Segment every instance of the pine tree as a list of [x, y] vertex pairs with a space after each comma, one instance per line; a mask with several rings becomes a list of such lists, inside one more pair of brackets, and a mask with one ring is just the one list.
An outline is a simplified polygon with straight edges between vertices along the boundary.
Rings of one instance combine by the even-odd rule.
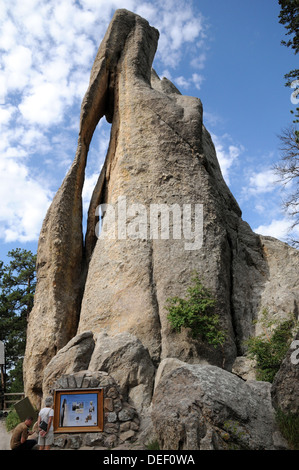
[[[290, 228], [291, 230], [299, 225], [299, 132], [298, 128], [299, 118], [299, 107], [294, 110], [290, 110], [294, 117], [293, 122], [288, 128], [284, 129], [282, 133], [279, 137], [281, 141], [281, 160], [273, 167], [280, 180], [285, 186], [287, 190], [287, 194], [283, 204], [285, 210], [292, 218], [293, 222]], [[292, 49], [295, 55], [299, 52], [299, 0], [279, 0], [279, 5], [282, 7], [279, 15], [279, 22], [284, 25], [287, 31], [288, 40], [281, 41], [283, 45]], [[291, 97], [295, 98], [295, 103], [299, 101], [299, 69], [295, 69], [285, 75], [286, 82], [286, 86], [296, 88]], [[296, 238], [289, 241], [295, 246], [299, 246], [299, 242]]]
[[[299, 51], [299, 0], [279, 0], [279, 5], [281, 6], [281, 10], [279, 16], [279, 23], [285, 26], [287, 31], [285, 35], [290, 37], [287, 41], [283, 40], [280, 42], [284, 45], [293, 49], [295, 56]], [[299, 80], [299, 69], [294, 69], [285, 75], [286, 82], [286, 86], [290, 86], [294, 81]], [[297, 108], [295, 112], [291, 111], [295, 116], [294, 123], [299, 123], [299, 108]]]
[[10, 251], [7, 256], [12, 260], [6, 265], [0, 260], [0, 340], [4, 342], [5, 347], [6, 369], [7, 373], [6, 382], [7, 388], [13, 392], [22, 391], [23, 386], [22, 369], [22, 364], [25, 351], [27, 322], [33, 305], [33, 300], [36, 283], [35, 267], [36, 263], [36, 256], [30, 251], [18, 248]]

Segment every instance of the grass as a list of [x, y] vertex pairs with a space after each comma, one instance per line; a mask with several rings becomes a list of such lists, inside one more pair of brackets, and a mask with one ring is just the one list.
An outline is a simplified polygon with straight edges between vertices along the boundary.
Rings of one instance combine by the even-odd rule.
[[299, 450], [299, 416], [291, 413], [284, 413], [280, 408], [276, 412], [276, 418], [280, 431], [283, 436], [287, 441], [289, 445], [292, 450]]
[[8, 414], [5, 421], [6, 427], [6, 428], [8, 432], [15, 428], [20, 422], [19, 416], [17, 414], [15, 410], [11, 410]]
[[146, 446], [147, 450], [160, 450], [159, 444], [157, 440], [152, 440], [154, 441], [150, 441]]

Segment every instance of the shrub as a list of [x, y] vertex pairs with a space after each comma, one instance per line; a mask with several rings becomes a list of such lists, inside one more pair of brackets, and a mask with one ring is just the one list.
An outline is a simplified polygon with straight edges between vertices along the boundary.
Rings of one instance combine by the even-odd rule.
[[283, 436], [287, 441], [291, 449], [295, 450], [299, 450], [299, 416], [291, 413], [285, 413], [279, 408], [276, 412], [276, 420], [278, 424], [280, 431]]
[[158, 440], [152, 440], [154, 441], [150, 441], [146, 446], [147, 450], [160, 450], [159, 444]]
[[267, 381], [272, 383], [274, 378], [280, 367], [282, 361], [286, 355], [291, 343], [294, 334], [293, 330], [296, 325], [295, 319], [291, 316], [285, 320], [277, 320], [270, 317], [267, 309], [263, 309], [262, 313], [261, 324], [263, 330], [262, 334], [248, 339], [245, 343], [248, 348], [248, 356], [255, 359], [257, 364], [256, 376], [257, 380], [263, 381]]
[[5, 421], [6, 427], [6, 428], [8, 432], [15, 428], [21, 421], [15, 410], [11, 410], [8, 414]]
[[220, 327], [219, 317], [215, 312], [216, 301], [209, 290], [204, 286], [196, 273], [192, 279], [192, 284], [187, 290], [187, 294], [186, 299], [175, 297], [167, 299], [166, 306], [168, 313], [167, 317], [172, 327], [175, 331], [180, 332], [182, 328], [190, 328], [190, 333], [193, 338], [201, 338], [201, 340], [215, 347], [224, 343], [225, 339], [225, 334]]

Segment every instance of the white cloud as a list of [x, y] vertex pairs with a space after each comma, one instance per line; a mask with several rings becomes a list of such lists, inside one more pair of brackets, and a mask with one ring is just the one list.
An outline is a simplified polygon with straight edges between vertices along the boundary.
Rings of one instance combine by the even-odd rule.
[[186, 25], [183, 30], [183, 38], [185, 41], [192, 42], [197, 38], [202, 31], [202, 22], [198, 20], [200, 19], [198, 18], [193, 18], [187, 17], [187, 20]]
[[231, 137], [227, 134], [220, 136], [216, 136], [215, 134], [211, 134], [215, 147], [217, 156], [221, 169], [223, 177], [228, 185], [230, 182], [230, 172], [233, 165], [244, 150], [244, 147], [241, 145], [233, 143]]
[[87, 213], [89, 206], [92, 194], [99, 177], [99, 173], [95, 173], [91, 175], [86, 177], [84, 183], [82, 194], [82, 198], [83, 208], [84, 212]]
[[37, 239], [41, 226], [41, 222], [50, 203], [53, 195], [47, 188], [44, 182], [39, 182], [30, 175], [28, 169], [21, 163], [13, 159], [0, 159], [0, 177], [1, 181], [0, 192], [0, 198], [1, 202], [0, 209], [0, 218], [1, 236], [5, 242], [12, 242], [18, 240], [22, 242], [32, 241]]
[[37, 124], [48, 125], [58, 123], [63, 119], [63, 100], [61, 98], [58, 87], [51, 83], [45, 83], [35, 88], [34, 92], [24, 98], [23, 102], [18, 106], [21, 112], [26, 121]]
[[205, 109], [204, 108], [203, 113], [204, 123], [207, 123], [209, 126], [214, 127], [223, 122], [223, 120], [219, 115], [214, 112], [210, 112]]
[[137, 14], [144, 18], [145, 18], [151, 23], [152, 20], [155, 20], [156, 14], [156, 9], [154, 5], [151, 5], [147, 3], [140, 3], [135, 10]]
[[[17, 90], [21, 92], [19, 108], [25, 119], [44, 125], [54, 124], [57, 115], [64, 116], [67, 107], [71, 105], [70, 94], [75, 99], [82, 98], [88, 84], [88, 77], [94, 56], [107, 26], [107, 22], [116, 8], [128, 8], [145, 17], [160, 30], [161, 36], [156, 57], [157, 62], [173, 68], [177, 67], [180, 60], [187, 52], [186, 46], [202, 38], [204, 27], [202, 16], [194, 10], [190, 4], [176, 0], [159, 1], [151, 3], [134, 0], [121, 1], [114, 0], [106, 1], [82, 0], [76, 4], [71, 0], [57, 1], [35, 0], [17, 1], [5, 4], [0, 31], [0, 47], [3, 51], [3, 75], [0, 80], [0, 94], [3, 100], [10, 92]], [[196, 74], [187, 79], [199, 89], [202, 77]], [[86, 73], [83, 88], [79, 78]], [[202, 59], [203, 54], [198, 53], [196, 56]]]
[[7, 125], [11, 119], [13, 115], [16, 110], [13, 106], [9, 105], [5, 107], [2, 105], [0, 105], [0, 125]]
[[[2, 21], [1, 24], [2, 33], [0, 36], [0, 49], [2, 49], [5, 51], [11, 50], [15, 44], [17, 39], [18, 32], [17, 28], [9, 18], [3, 15]], [[4, 8], [2, 11], [5, 12]]]
[[2, 59], [5, 73], [7, 92], [18, 90], [19, 91], [24, 89], [27, 85], [29, 81], [32, 62], [32, 53], [30, 49], [21, 45], [15, 45], [9, 53], [3, 54]]
[[180, 87], [185, 88], [189, 88], [190, 84], [190, 80], [189, 80], [182, 76], [178, 76], [180, 77], [175, 78], [175, 80], [174, 80], [176, 84]]
[[169, 80], [172, 81], [172, 75], [169, 69], [165, 69], [161, 74], [160, 72], [160, 78], [163, 79], [161, 78], [165, 77]]
[[[7, 241], [23, 241], [37, 239], [39, 228], [50, 200], [64, 177], [66, 167], [75, 156], [81, 101], [88, 86], [90, 71], [95, 55], [115, 9], [124, 8], [141, 15], [161, 32], [155, 62], [160, 70], [167, 70], [168, 78], [184, 58], [192, 63], [193, 71], [185, 79], [187, 84], [200, 88], [203, 77], [196, 72], [204, 66], [204, 21], [201, 15], [190, 2], [179, 0], [157, 0], [152, 2], [133, 0], [54, 0], [15, 0], [0, 3], [0, 52], [1, 56], [0, 75], [0, 180], [1, 204], [0, 215], [1, 237]], [[103, 151], [107, 144], [107, 137], [102, 138], [99, 144], [93, 141], [89, 158], [89, 173], [84, 190], [84, 202], [88, 199], [92, 186], [99, 171], [99, 163], [104, 157]], [[35, 168], [34, 173], [44, 177], [47, 172], [47, 182], [52, 184], [53, 190], [34, 178], [30, 168]]]
[[257, 202], [259, 203], [256, 203], [254, 207], [255, 207], [256, 212], [260, 214], [264, 214], [266, 210], [266, 209], [265, 205], [261, 202]]
[[[269, 224], [261, 225], [255, 228], [254, 227], [254, 232], [266, 236], [271, 236], [278, 239], [285, 240], [289, 237], [290, 233], [291, 221], [287, 217], [282, 219], [273, 219]], [[299, 235], [299, 226], [292, 232], [298, 237]]]
[[198, 90], [200, 90], [202, 83], [204, 79], [203, 75], [197, 74], [198, 73], [193, 73], [192, 76], [192, 81], [195, 86]]
[[192, 59], [190, 63], [191, 66], [197, 69], [203, 69], [205, 66], [206, 57], [206, 53], [204, 52], [200, 54]]
[[204, 79], [203, 75], [198, 74], [194, 72], [190, 78], [183, 77], [185, 76], [180, 76], [174, 79], [174, 82], [180, 87], [187, 89], [191, 86], [195, 86], [198, 90], [200, 90], [202, 83]]
[[[151, 19], [154, 26], [160, 31], [160, 35], [156, 59], [161, 61], [166, 67], [177, 68], [183, 56], [188, 57], [188, 52], [192, 50], [191, 57], [198, 56], [203, 52], [200, 50], [202, 43], [199, 41], [203, 38], [205, 29], [204, 20], [201, 14], [195, 11], [190, 3], [186, 2], [180, 2], [173, 0], [169, 0], [164, 2], [156, 2], [156, 9], [155, 16], [153, 15]], [[196, 39], [201, 46], [194, 50], [194, 42]]]
[[94, 144], [91, 149], [89, 154], [86, 171], [86, 175], [82, 193], [83, 207], [84, 212], [87, 213], [93, 190], [97, 182], [102, 168], [104, 163], [108, 148], [110, 139], [110, 133], [111, 125], [102, 121], [101, 121], [93, 137], [93, 142]]
[[249, 187], [246, 188], [245, 191], [253, 195], [257, 195], [274, 191], [277, 187], [277, 176], [272, 169], [266, 169], [259, 172], [255, 172], [250, 176], [249, 181]]

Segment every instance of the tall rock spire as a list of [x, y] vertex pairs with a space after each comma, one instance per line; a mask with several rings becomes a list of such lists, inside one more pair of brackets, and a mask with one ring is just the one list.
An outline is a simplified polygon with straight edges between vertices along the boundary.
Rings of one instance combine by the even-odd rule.
[[[78, 145], [74, 163], [56, 195], [44, 221], [38, 246], [37, 285], [34, 307], [29, 320], [24, 368], [26, 393], [36, 402], [41, 394], [43, 371], [49, 361], [75, 334], [90, 331], [97, 333], [105, 331], [110, 335], [127, 332], [136, 336], [148, 350], [155, 365], [165, 358], [173, 357], [190, 363], [204, 361], [230, 369], [237, 355], [242, 355], [244, 341], [250, 333], [252, 321], [269, 300], [263, 292], [271, 292], [271, 302], [280, 296], [279, 288], [273, 293], [268, 284], [277, 285], [277, 273], [269, 270], [269, 254], [282, 247], [298, 261], [298, 253], [280, 242], [257, 236], [242, 219], [240, 208], [223, 179], [212, 140], [203, 123], [202, 102], [197, 98], [183, 96], [169, 80], [159, 78], [152, 68], [152, 62], [156, 51], [159, 33], [141, 17], [125, 10], [117, 10], [102, 41], [91, 72], [90, 83], [82, 104]], [[216, 310], [226, 334], [224, 347], [217, 350], [189, 337], [187, 330], [176, 334], [170, 328], [165, 307], [167, 298], [184, 295], [195, 270], [217, 300]], [[82, 234], [82, 205], [81, 198], [88, 148], [97, 123], [104, 115], [112, 125], [108, 153], [90, 202], [85, 243]], [[297, 284], [284, 305], [289, 310], [299, 296]], [[96, 236], [100, 204], [106, 210], [101, 233]], [[287, 278], [290, 267], [283, 265], [279, 275]]]

